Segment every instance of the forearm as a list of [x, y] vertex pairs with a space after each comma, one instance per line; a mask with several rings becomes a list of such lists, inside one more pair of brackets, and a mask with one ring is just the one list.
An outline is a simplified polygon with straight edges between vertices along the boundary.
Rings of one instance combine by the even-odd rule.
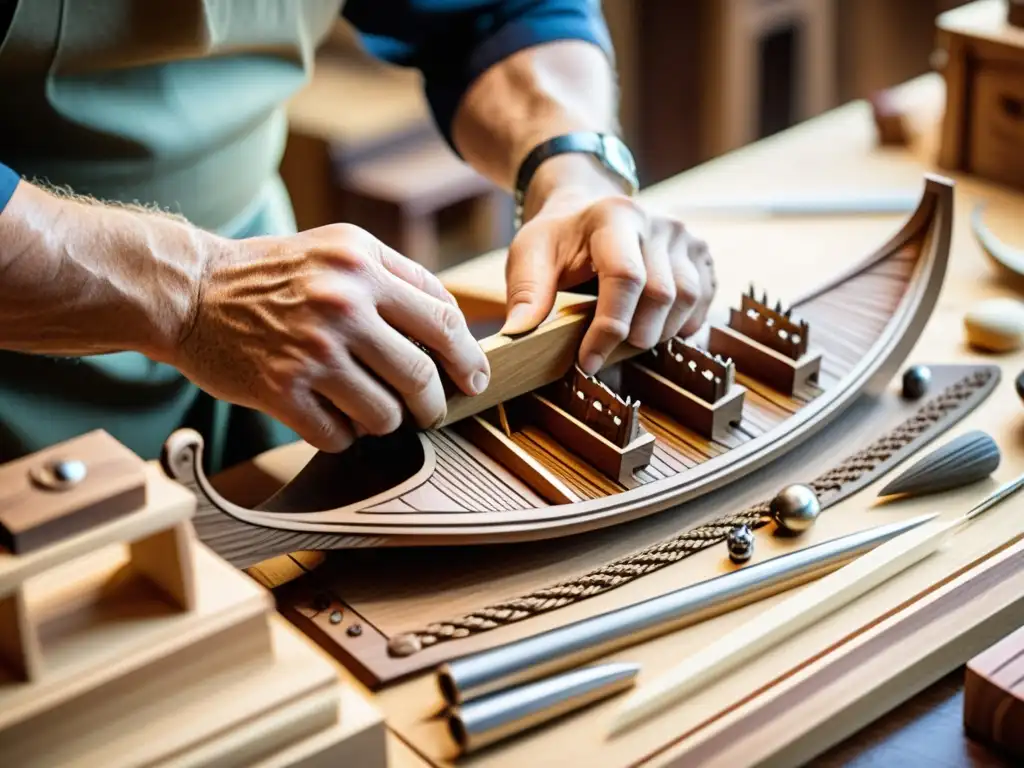
[[0, 215], [0, 348], [45, 354], [80, 355], [129, 350], [142, 352], [157, 360], [168, 358], [187, 325], [195, 306], [203, 268], [213, 237], [168, 216], [119, 207], [105, 206], [56, 196], [23, 181]]
[[[614, 133], [617, 129], [617, 93], [613, 68], [605, 52], [595, 45], [578, 40], [551, 43], [522, 50], [489, 69], [467, 91], [455, 116], [452, 133], [455, 144], [466, 161], [484, 175], [507, 190], [512, 190], [519, 166], [533, 147], [548, 138], [573, 131], [588, 130]], [[534, 177], [527, 195], [525, 215], [527, 220], [555, 189], [574, 188], [606, 193], [619, 190], [615, 181], [590, 158], [580, 155], [564, 155], [545, 162]]]

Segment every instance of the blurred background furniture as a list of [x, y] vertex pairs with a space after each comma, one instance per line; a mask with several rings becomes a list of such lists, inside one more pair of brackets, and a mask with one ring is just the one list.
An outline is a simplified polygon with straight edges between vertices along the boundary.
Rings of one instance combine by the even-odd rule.
[[512, 199], [455, 156], [433, 124], [420, 89], [418, 73], [385, 66], [364, 56], [340, 22], [338, 31], [318, 55], [313, 81], [289, 105], [290, 135], [280, 171], [292, 197], [298, 225], [302, 230], [343, 220], [371, 231], [388, 245], [433, 270], [508, 243], [511, 237]]
[[[623, 134], [636, 155], [642, 186], [649, 185], [831, 109], [929, 71], [936, 39], [935, 16], [967, 0], [603, 0], [602, 6], [615, 44], [620, 80], [620, 118]], [[341, 21], [319, 53], [312, 82], [290, 104], [291, 134], [281, 171], [293, 198], [301, 229], [346, 220], [371, 230], [387, 244], [434, 270], [509, 243], [512, 235], [512, 200], [457, 158], [436, 132], [421, 92], [419, 74], [371, 61], [360, 49], [350, 29]]]

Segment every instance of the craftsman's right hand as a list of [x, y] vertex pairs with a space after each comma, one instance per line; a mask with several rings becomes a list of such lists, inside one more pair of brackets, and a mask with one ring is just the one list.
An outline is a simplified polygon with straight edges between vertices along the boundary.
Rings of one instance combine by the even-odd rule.
[[291, 237], [266, 237], [220, 242], [206, 269], [191, 321], [172, 363], [192, 381], [215, 397], [265, 412], [283, 422], [316, 448], [333, 452], [344, 450], [361, 434], [384, 435], [401, 426], [406, 408], [421, 429], [438, 425], [446, 415], [446, 397], [436, 363], [411, 338], [430, 350], [456, 386], [470, 396], [485, 390], [490, 374], [487, 358], [471, 334], [455, 300], [436, 277], [356, 226], [341, 224], [317, 228]]

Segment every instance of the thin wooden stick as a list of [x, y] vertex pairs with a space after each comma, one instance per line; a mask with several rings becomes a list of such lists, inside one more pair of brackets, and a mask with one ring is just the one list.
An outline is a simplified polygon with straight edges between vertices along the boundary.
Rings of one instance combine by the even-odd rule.
[[967, 513], [951, 522], [936, 521], [908, 531], [820, 580], [747, 624], [736, 629], [651, 682], [637, 689], [623, 704], [613, 721], [611, 735], [621, 733], [677, 701], [686, 694], [725, 674], [747, 659], [775, 646], [781, 641], [838, 609], [938, 550], [947, 539], [959, 529], [1024, 486], [1024, 474], [1002, 486]]

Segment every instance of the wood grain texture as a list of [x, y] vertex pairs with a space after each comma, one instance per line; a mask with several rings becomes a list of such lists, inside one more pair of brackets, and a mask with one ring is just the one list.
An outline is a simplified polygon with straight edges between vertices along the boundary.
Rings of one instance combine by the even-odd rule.
[[904, 765], [909, 766], [925, 765], [936, 768], [1010, 768], [1010, 761], [963, 733], [963, 668], [957, 668], [846, 740], [808, 762], [808, 768], [868, 768], [872, 766]]
[[964, 688], [963, 715], [964, 727], [972, 737], [994, 746], [1015, 759], [1024, 760], [1024, 662], [1024, 628], [1013, 633], [974, 658], [967, 664]]
[[[98, 430], [0, 467], [0, 545], [15, 554], [28, 553], [112, 519], [140, 509], [146, 502], [146, 485], [144, 462], [103, 431]], [[31, 472], [42, 470], [51, 462], [72, 459], [84, 462], [86, 475], [78, 484], [65, 490], [50, 490], [33, 481]]]

